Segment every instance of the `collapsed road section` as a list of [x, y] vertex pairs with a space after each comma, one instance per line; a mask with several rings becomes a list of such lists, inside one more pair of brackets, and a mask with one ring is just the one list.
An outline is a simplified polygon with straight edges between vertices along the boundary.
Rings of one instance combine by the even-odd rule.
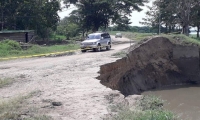
[[157, 88], [168, 85], [184, 84], [188, 84], [199, 83], [200, 79], [199, 62], [199, 46], [191, 46], [172, 43], [169, 39], [162, 37], [155, 37], [150, 39], [146, 40], [140, 44], [135, 45], [131, 47], [126, 57], [120, 59], [115, 62], [106, 64], [101, 66], [99, 71], [100, 75], [96, 78], [100, 80], [102, 84], [110, 88], [115, 90], [119, 90], [123, 95], [139, 94], [144, 91]]

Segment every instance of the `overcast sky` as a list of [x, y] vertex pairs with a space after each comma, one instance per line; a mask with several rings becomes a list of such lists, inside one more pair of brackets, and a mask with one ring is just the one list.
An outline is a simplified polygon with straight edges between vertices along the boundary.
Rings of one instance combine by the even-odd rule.
[[[130, 17], [132, 24], [130, 25], [135, 26], [142, 26], [142, 25], [138, 23], [143, 20], [141, 19], [144, 18], [145, 18], [145, 12], [148, 10], [146, 6], [142, 7], [143, 10], [140, 12], [133, 11], [131, 15], [133, 16]], [[61, 19], [65, 17], [65, 16], [69, 16], [70, 13], [72, 13], [70, 12], [76, 8], [73, 6], [72, 7], [68, 8], [70, 9], [64, 10], [63, 11], [58, 13]], [[151, 6], [152, 2], [148, 3], [147, 5]], [[151, 1], [153, 0], [149, 0]]]

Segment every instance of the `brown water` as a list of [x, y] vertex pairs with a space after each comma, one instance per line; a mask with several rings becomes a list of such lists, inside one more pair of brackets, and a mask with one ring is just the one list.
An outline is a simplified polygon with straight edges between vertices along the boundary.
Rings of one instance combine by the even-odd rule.
[[154, 95], [159, 97], [164, 100], [165, 100], [164, 107], [165, 108], [173, 112], [177, 115], [180, 120], [200, 120], [200, 85], [196, 86], [177, 86], [165, 87], [167, 88], [157, 90], [144, 92], [143, 95]]

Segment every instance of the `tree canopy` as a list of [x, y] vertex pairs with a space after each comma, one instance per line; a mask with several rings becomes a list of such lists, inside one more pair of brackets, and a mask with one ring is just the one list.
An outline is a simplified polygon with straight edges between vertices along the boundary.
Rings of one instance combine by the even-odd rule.
[[[198, 32], [200, 28], [200, 13], [200, 9], [199, 4], [200, 6], [200, 1], [198, 0], [159, 0], [155, 0], [152, 7], [149, 7], [149, 11], [146, 12], [147, 17], [142, 19], [144, 20], [140, 22], [145, 25], [149, 25], [153, 27], [158, 27], [159, 24], [166, 27], [167, 31], [168, 32], [169, 32], [173, 31], [176, 27], [180, 26], [182, 27], [182, 31], [181, 32], [186, 35], [189, 35], [189, 26], [193, 26], [198, 28]], [[160, 23], [159, 21], [160, 19]]]
[[143, 10], [139, 7], [144, 6], [145, 1], [146, 2], [148, 2], [148, 0], [64, 0], [64, 4], [68, 7], [72, 4], [76, 6], [77, 8], [76, 13], [81, 19], [80, 24], [81, 22], [82, 27], [86, 28], [87, 29], [91, 29], [94, 31], [98, 31], [99, 28], [102, 27], [106, 28], [111, 23], [115, 24], [114, 23], [126, 26], [128, 24], [130, 24], [129, 19], [125, 19], [128, 17], [126, 16], [130, 16], [133, 10], [139, 11]]
[[57, 13], [60, 9], [60, 2], [57, 0], [1, 0], [0, 3], [0, 19], [1, 25], [0, 23], [1, 30], [26, 30], [28, 29], [35, 30], [40, 37], [44, 38], [47, 36], [48, 32], [50, 29], [54, 29], [55, 31], [58, 21], [59, 21], [59, 17]]

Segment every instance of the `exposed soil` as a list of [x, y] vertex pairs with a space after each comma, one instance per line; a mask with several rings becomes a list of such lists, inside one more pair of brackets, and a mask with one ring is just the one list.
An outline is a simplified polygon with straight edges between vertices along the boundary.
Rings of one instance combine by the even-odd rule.
[[[119, 94], [119, 91], [114, 91], [102, 85], [96, 78], [99, 74], [100, 66], [104, 64], [116, 61], [116, 60], [120, 58], [117, 58], [110, 55], [130, 46], [131, 45], [128, 43], [122, 44], [114, 45], [110, 51], [78, 53], [74, 55], [69, 56], [41, 58], [21, 59], [0, 62], [0, 78], [12, 78], [16, 81], [13, 84], [3, 88], [0, 88], [0, 99], [6, 100], [14, 98], [20, 95], [25, 95], [31, 92], [36, 91], [40, 91], [38, 95], [28, 100], [27, 107], [37, 108], [39, 113], [51, 116], [56, 120], [87, 120], [91, 119], [95, 120], [102, 119], [108, 112], [107, 108], [109, 104], [108, 98], [105, 96], [109, 96], [112, 94]], [[130, 40], [125, 38], [112, 38], [119, 43]]]
[[121, 91], [125, 96], [135, 94], [140, 94], [141, 92], [166, 86], [181, 84], [195, 84], [200, 83], [200, 71], [199, 60], [200, 62], [199, 56], [200, 52], [199, 51], [199, 47], [195, 46], [184, 46], [186, 45], [172, 43], [169, 39], [162, 37], [153, 37], [155, 38], [148, 39], [142, 43], [137, 45], [131, 46], [127, 56], [115, 62], [106, 64], [101, 66], [100, 75], [97, 79], [100, 79], [102, 84], [113, 89]]

